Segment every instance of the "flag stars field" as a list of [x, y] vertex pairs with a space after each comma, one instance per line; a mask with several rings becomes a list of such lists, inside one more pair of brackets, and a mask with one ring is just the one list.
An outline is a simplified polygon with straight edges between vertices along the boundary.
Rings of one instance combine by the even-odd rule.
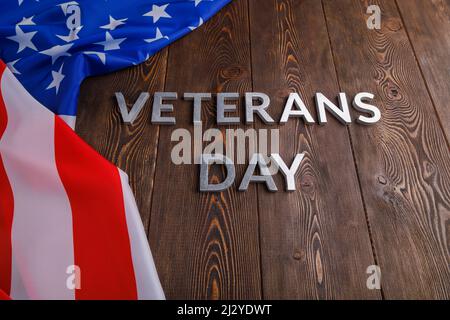
[[154, 38], [145, 39], [146, 42], [151, 43], [164, 38], [165, 39], [169, 39], [169, 37], [165, 36], [163, 36], [159, 28], [156, 28], [156, 34]]
[[8, 37], [7, 38], [18, 43], [19, 47], [17, 53], [19, 53], [25, 49], [29, 48], [36, 51], [38, 50], [32, 41], [33, 36], [34, 37], [37, 32], [37, 31], [28, 32], [28, 33], [22, 31], [22, 29], [18, 26], [17, 25], [15, 29], [16, 35]]
[[104, 51], [116, 50], [120, 49], [120, 45], [124, 40], [125, 42], [126, 38], [122, 38], [114, 39], [111, 34], [107, 31], [105, 35], [105, 40], [106, 41], [98, 42], [96, 44], [105, 46], [104, 47]]
[[32, 16], [28, 18], [23, 17], [23, 18], [20, 22], [16, 24], [16, 26], [25, 25], [35, 25], [34, 21], [33, 20], [34, 16]]
[[66, 45], [58, 45], [52, 47], [52, 48], [39, 52], [42, 54], [50, 56], [52, 60], [52, 66], [58, 59], [58, 58], [67, 56], [68, 57], [72, 55], [67, 51], [74, 45], [72, 44], [68, 44]]
[[[42, 1], [28, 0], [2, 0], [11, 8], [11, 12], [0, 12], [0, 43], [2, 47], [2, 58], [28, 91], [51, 110], [75, 118], [76, 100], [71, 90], [45, 90], [49, 84], [61, 83], [59, 68], [64, 62], [64, 75], [70, 74], [70, 80], [81, 84], [82, 79], [90, 75], [112, 71], [142, 62], [144, 58], [153, 54], [169, 43], [183, 35], [200, 27], [213, 11], [231, 0], [136, 0], [136, 6], [131, 6], [123, 0], [94, 1], [84, 0], [68, 1], [46, 0], [44, 7]], [[89, 70], [78, 67], [85, 60]], [[48, 9], [52, 9], [52, 17], [49, 21]], [[43, 67], [36, 70], [31, 70], [38, 65]], [[52, 72], [56, 73], [54, 79]]]
[[166, 10], [169, 5], [170, 4], [166, 4], [161, 6], [155, 5], [152, 6], [152, 10], [147, 13], [144, 14], [144, 16], [148, 16], [153, 18], [153, 23], [155, 23], [161, 18], [172, 18], [166, 11]]
[[111, 30], [111, 31], [116, 29], [119, 26], [125, 24], [125, 22], [129, 19], [127, 18], [121, 19], [117, 19], [113, 18], [110, 14], [109, 19], [109, 23], [100, 27], [100, 28], [105, 29]]
[[65, 64], [62, 64], [60, 68], [56, 73], [56, 71], [52, 71], [52, 81], [46, 89], [48, 90], [54, 88], [56, 89], [56, 94], [58, 93], [60, 85], [65, 76], [62, 72], [63, 66]]
[[83, 27], [84, 26], [80, 26], [76, 28], [72, 30], [71, 29], [69, 33], [67, 36], [63, 35], [56, 35], [57, 37], [66, 42], [72, 42], [76, 40], [80, 39], [78, 35], [78, 34], [81, 30]]

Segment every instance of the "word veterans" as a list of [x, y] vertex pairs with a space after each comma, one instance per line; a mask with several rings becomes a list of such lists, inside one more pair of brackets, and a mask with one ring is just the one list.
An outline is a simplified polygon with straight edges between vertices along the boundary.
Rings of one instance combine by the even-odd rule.
[[[319, 125], [328, 123], [327, 114], [331, 115], [344, 124], [352, 123], [349, 104], [346, 93], [338, 93], [338, 106], [321, 93], [315, 93], [315, 103]], [[255, 93], [245, 93], [245, 123], [254, 123], [254, 115], [258, 116], [266, 124], [276, 124], [274, 120], [267, 110], [270, 105], [270, 97], [263, 93]], [[168, 102], [178, 99], [178, 94], [174, 92], [156, 92], [154, 96], [151, 122], [155, 124], [176, 125], [176, 119], [168, 113], [174, 112], [174, 106]], [[242, 119], [229, 114], [237, 111], [237, 102], [241, 98], [239, 93], [217, 93], [216, 98], [216, 105], [217, 111], [216, 116], [217, 124], [221, 125], [240, 124]], [[366, 124], [376, 124], [381, 118], [380, 110], [367, 102], [374, 99], [374, 95], [366, 92], [357, 93], [352, 102], [353, 108], [362, 114], [356, 117], [357, 123]], [[316, 122], [298, 93], [290, 93], [281, 116], [279, 123], [285, 123], [292, 117], [302, 118], [308, 125]], [[150, 97], [149, 92], [142, 92], [129, 111], [123, 93], [117, 92], [116, 97], [123, 120], [126, 124], [132, 124]], [[212, 99], [212, 93], [185, 93], [183, 96], [185, 100], [193, 101], [193, 124], [201, 124], [201, 113], [202, 103]]]

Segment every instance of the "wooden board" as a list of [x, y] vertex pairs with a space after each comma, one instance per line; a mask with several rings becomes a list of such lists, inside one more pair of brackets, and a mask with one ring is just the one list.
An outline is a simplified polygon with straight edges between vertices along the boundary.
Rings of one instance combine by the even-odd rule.
[[450, 1], [446, 0], [435, 0], [431, 1], [415, 0], [397, 0], [399, 9], [418, 62], [434, 104], [442, 125], [446, 133], [447, 141], [450, 141], [450, 41]]
[[450, 249], [449, 245], [450, 229], [450, 153], [423, 80], [395, 3], [391, 1], [370, 1], [380, 6], [383, 17], [381, 30], [368, 30], [364, 15], [369, 1], [354, 1], [350, 0], [328, 1], [324, 3], [341, 91], [353, 94], [358, 91], [366, 90], [376, 95], [376, 102], [382, 113], [382, 119], [379, 124], [370, 127], [350, 126], [357, 167], [377, 258], [381, 267], [383, 292], [386, 298], [435, 298], [448, 299], [450, 295]]
[[[358, 298], [381, 298], [380, 292], [368, 290], [366, 286], [366, 268], [374, 263], [366, 220], [351, 150], [347, 128], [334, 120], [322, 127], [317, 125], [305, 126], [303, 120], [293, 118], [286, 125], [277, 127], [280, 131], [281, 156], [290, 164], [297, 153], [307, 152], [296, 182], [298, 187], [296, 192], [270, 194], [264, 186], [258, 189], [259, 202], [262, 267], [265, 298], [296, 298], [300, 299], [333, 298], [343, 299]], [[339, 92], [321, 2], [313, 0], [302, 1], [288, 0], [268, 1], [250, 0], [250, 19], [252, 47], [254, 91], [266, 93], [273, 98], [270, 113], [279, 121], [289, 92], [299, 92], [315, 118], [313, 98], [315, 91], [320, 91], [334, 101]], [[277, 183], [280, 188], [284, 187], [280, 178]]]
[[[178, 101], [175, 112], [178, 125], [161, 128], [151, 223], [149, 234], [160, 278], [168, 298], [221, 299], [261, 299], [257, 202], [255, 186], [251, 186], [247, 192], [238, 192], [236, 184], [225, 192], [215, 193], [200, 193], [198, 189], [199, 165], [174, 165], [171, 160], [171, 149], [176, 144], [170, 142], [172, 132], [177, 128], [185, 128], [193, 133], [192, 116], [192, 103]], [[241, 92], [251, 91], [250, 55], [247, 1], [237, 1], [223, 10], [203, 27], [170, 47], [166, 91], [181, 92]], [[202, 110], [203, 130], [212, 127], [218, 128], [215, 122], [215, 105], [209, 103]], [[222, 170], [215, 170], [210, 180], [223, 180]], [[238, 182], [243, 177], [242, 168], [237, 168]]]

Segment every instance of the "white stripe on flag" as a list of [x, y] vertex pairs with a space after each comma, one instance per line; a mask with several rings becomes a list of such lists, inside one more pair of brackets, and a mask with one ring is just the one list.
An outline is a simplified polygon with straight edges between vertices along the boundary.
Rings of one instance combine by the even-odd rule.
[[[10, 181], [14, 199], [14, 210], [12, 230], [12, 275], [11, 298], [16, 299], [74, 299], [74, 292], [66, 287], [67, 267], [74, 264], [72, 218], [70, 204], [56, 167], [54, 144], [54, 116], [27, 92], [9, 70], [5, 70], [1, 79], [1, 90], [7, 111], [8, 124], [0, 143], [0, 149], [3, 159], [6, 173]], [[26, 284], [26, 288], [20, 284]]]
[[118, 169], [120, 174], [123, 196], [124, 194], [124, 201], [128, 232], [130, 239], [131, 250], [134, 270], [138, 294], [138, 299], [142, 299], [161, 300], [165, 298], [156, 270], [146, 235], [135, 200], [128, 182], [128, 176], [122, 170]]

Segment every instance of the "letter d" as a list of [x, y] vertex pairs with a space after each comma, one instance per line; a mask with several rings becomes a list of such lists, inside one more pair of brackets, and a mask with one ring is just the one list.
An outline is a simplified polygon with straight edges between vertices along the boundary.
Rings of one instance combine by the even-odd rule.
[[[217, 154], [202, 154], [200, 158], [201, 158], [200, 171], [200, 192], [218, 192], [223, 191], [229, 188], [233, 184], [235, 177], [235, 168], [233, 163], [231, 159], [223, 155]], [[213, 163], [220, 164], [224, 164], [227, 170], [227, 175], [224, 181], [220, 183], [216, 184], [209, 184], [209, 165]]]

